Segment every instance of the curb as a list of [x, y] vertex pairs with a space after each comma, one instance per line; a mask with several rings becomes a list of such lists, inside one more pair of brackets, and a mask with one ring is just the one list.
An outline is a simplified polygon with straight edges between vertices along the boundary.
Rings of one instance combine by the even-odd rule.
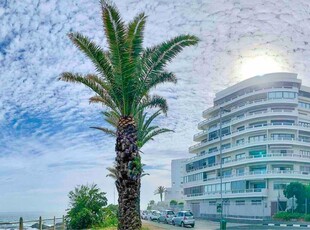
[[288, 227], [301, 227], [310, 228], [310, 225], [304, 224], [289, 224], [273, 223], [265, 223], [262, 225], [267, 226], [273, 226]]

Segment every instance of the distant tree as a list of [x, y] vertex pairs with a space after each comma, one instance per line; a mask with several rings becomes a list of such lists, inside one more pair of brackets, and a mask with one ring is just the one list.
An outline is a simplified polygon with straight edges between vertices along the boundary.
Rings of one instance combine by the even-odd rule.
[[291, 198], [295, 196], [295, 197], [297, 200], [297, 209], [295, 209], [299, 212], [304, 212], [304, 207], [305, 199], [307, 195], [307, 190], [305, 185], [299, 182], [291, 182], [285, 189], [283, 192], [286, 198]]
[[103, 222], [104, 218], [104, 214], [103, 207], [107, 205], [107, 198], [105, 197], [106, 193], [100, 191], [96, 184], [90, 185], [91, 186], [86, 185], [77, 186], [74, 190], [69, 192], [69, 208], [67, 211], [67, 216], [68, 225], [67, 223], [69, 229], [85, 229], [93, 227], [100, 226]]
[[163, 194], [165, 193], [166, 189], [164, 186], [160, 186], [155, 190], [154, 195], [159, 194], [160, 195], [160, 199], [162, 203]]
[[171, 200], [170, 202], [170, 206], [175, 206], [179, 203], [175, 200]]
[[178, 205], [184, 205], [184, 202], [179, 202]]
[[147, 206], [147, 210], [151, 210], [154, 205], [155, 205], [155, 201], [153, 200], [149, 201], [149, 202]]

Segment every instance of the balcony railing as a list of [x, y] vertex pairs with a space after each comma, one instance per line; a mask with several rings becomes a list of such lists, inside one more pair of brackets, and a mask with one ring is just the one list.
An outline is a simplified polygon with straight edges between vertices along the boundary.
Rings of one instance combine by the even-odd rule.
[[[239, 177], [255, 175], [265, 175], [263, 176], [270, 175], [281, 175], [286, 176], [293, 175], [302, 176], [306, 176], [308, 180], [308, 178], [310, 174], [310, 172], [304, 171], [285, 170], [268, 170], [264, 171], [252, 171], [240, 174], [233, 174], [225, 177], [224, 175], [223, 178], [223, 179], [235, 177]], [[218, 177], [206, 179], [204, 181], [220, 180], [221, 177], [218, 176]]]
[[264, 88], [250, 91], [236, 97], [229, 99], [231, 100], [226, 101], [223, 103], [210, 108], [203, 111], [203, 116], [204, 116], [211, 111], [213, 111], [220, 108], [220, 107], [224, 107], [230, 104], [239, 100], [250, 96], [255, 95], [259, 93], [266, 93], [271, 92], [284, 90], [287, 91], [296, 92], [297, 89], [284, 87], [266, 87], [268, 88]]
[[[238, 180], [250, 180], [263, 179], [273, 177], [281, 179], [302, 179], [309, 180], [310, 174], [310, 172], [306, 171], [283, 170], [267, 170], [265, 171], [253, 171], [240, 174], [235, 174], [224, 176], [222, 178], [224, 182], [226, 182]], [[215, 183], [219, 183], [221, 178], [219, 176], [201, 180], [184, 183], [184, 188], [188, 188], [192, 186], [201, 186], [210, 184]]]
[[[223, 167], [226, 167], [226, 165], [232, 165], [230, 164], [235, 163], [239, 164], [246, 161], [247, 163], [251, 163], [251, 161], [256, 161], [259, 159], [266, 159], [266, 161], [270, 160], [272, 158], [279, 158], [302, 159], [309, 159], [310, 161], [310, 156], [306, 155], [302, 155], [297, 153], [270, 153], [272, 154], [268, 154], [256, 156], [249, 156], [237, 159], [228, 160], [222, 163]], [[207, 168], [211, 168], [216, 166], [220, 166], [220, 163], [213, 163], [215, 164], [211, 164], [200, 167], [195, 169], [185, 171], [188, 173], [200, 170]]]
[[[241, 143], [235, 144], [231, 144], [231, 146], [224, 149], [223, 148], [223, 152], [228, 151], [232, 151], [236, 149], [241, 148], [245, 146], [247, 146], [251, 144], [263, 144], [268, 142], [285, 141], [297, 142], [301, 143], [302, 142], [310, 143], [310, 141], [300, 138], [264, 138], [259, 140], [245, 141]], [[210, 145], [210, 142], [201, 142], [189, 148], [189, 152], [190, 152], [201, 147], [206, 147], [204, 146]]]
[[[265, 104], [267, 102], [277, 102], [277, 101], [281, 102], [285, 102], [296, 103], [296, 105], [298, 101], [297, 98], [291, 99], [284, 98], [282, 99], [262, 99], [249, 102], [243, 104], [238, 106], [239, 107], [232, 108], [230, 112], [225, 113], [224, 112], [222, 116], [224, 116], [232, 114], [242, 109], [252, 106], [253, 104], [257, 104], [257, 105], [261, 104]], [[198, 123], [198, 127], [201, 127], [206, 124], [210, 122], [220, 118], [220, 117], [218, 114], [217, 116], [211, 117], [205, 120]]]
[[[292, 123], [293, 124], [287, 123], [278, 123], [276, 124], [270, 123], [266, 124], [268, 123], [264, 124], [252, 126], [245, 127], [244, 129], [240, 130], [236, 130], [222, 136], [227, 136], [238, 133], [246, 133], [247, 131], [251, 131], [256, 128], [259, 129], [260, 129], [263, 127], [268, 127], [272, 126], [273, 127], [284, 126], [295, 127], [299, 127], [310, 128], [310, 125], [304, 125]], [[201, 132], [198, 132], [200, 133], [194, 135], [194, 140], [207, 134], [212, 131], [208, 130], [205, 130]], [[217, 137], [213, 139], [208, 141], [209, 142], [219, 139], [219, 137]], [[244, 116], [246, 117], [250, 117], [249, 114], [248, 116]], [[259, 113], [262, 114], [264, 113]], [[265, 113], [267, 113], [266, 111]]]
[[[256, 189], [251, 189], [235, 190], [231, 190], [223, 191], [224, 196], [225, 195], [232, 194], [236, 195], [236, 194], [253, 193], [261, 193], [266, 191], [266, 189], [254, 188]], [[215, 191], [213, 192], [208, 192], [192, 194], [187, 194], [187, 197], [194, 197], [206, 195], [220, 195], [220, 191]]]

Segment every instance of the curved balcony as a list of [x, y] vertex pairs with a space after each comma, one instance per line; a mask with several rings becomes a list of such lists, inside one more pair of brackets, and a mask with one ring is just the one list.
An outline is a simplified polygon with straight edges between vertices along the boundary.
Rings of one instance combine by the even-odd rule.
[[[267, 197], [268, 195], [268, 189], [246, 189], [244, 190], [237, 190], [223, 191], [223, 198], [230, 198], [255, 197]], [[198, 198], [201, 199], [211, 199], [220, 198], [220, 192], [218, 191], [216, 192], [207, 192], [195, 194], [189, 194], [185, 196], [185, 200], [194, 200]]]
[[[259, 145], [278, 144], [292, 144], [296, 145], [309, 146], [310, 148], [310, 142], [304, 140], [299, 138], [291, 138], [293, 139], [285, 138], [265, 138], [261, 140], [247, 141], [242, 142], [244, 143], [236, 144], [232, 144], [231, 147], [222, 150], [223, 153], [254, 146]], [[189, 148], [189, 152], [192, 153], [197, 150], [207, 146], [211, 144], [210, 142], [201, 142]], [[216, 155], [217, 155], [219, 151], [215, 151], [207, 155], [211, 156]], [[200, 155], [196, 157], [199, 157], [203, 155]]]
[[269, 88], [264, 88], [256, 90], [253, 90], [250, 92], [245, 93], [234, 98], [231, 98], [231, 100], [227, 101], [226, 102], [221, 104], [207, 109], [203, 111], [203, 117], [206, 117], [208, 113], [213, 112], [220, 108], [221, 107], [225, 107], [230, 104], [233, 103], [234, 103], [245, 98], [259, 94], [272, 92], [281, 91], [297, 92], [298, 90], [297, 88], [273, 87], [267, 87]]
[[[237, 130], [233, 131], [229, 134], [223, 136], [223, 140], [243, 134], [249, 132], [261, 130], [271, 129], [275, 128], [276, 129], [297, 129], [305, 131], [310, 131], [310, 126], [303, 125], [297, 124], [287, 124], [281, 123], [283, 124], [277, 124], [269, 123], [264, 125], [256, 126], [249, 126], [244, 128], [246, 129], [242, 130]], [[265, 116], [271, 116], [267, 114], [270, 114], [277, 116], [295, 116], [295, 114], [289, 113], [280, 113], [282, 114], [275, 112], [264, 112], [266, 113], [255, 114], [255, 117], [259, 117], [261, 118]], [[207, 138], [207, 133], [211, 132], [206, 130], [194, 135], [194, 141], [200, 141]], [[215, 138], [215, 139], [208, 141], [207, 142], [211, 144], [219, 140], [219, 138]], [[254, 116], [252, 115], [250, 116], [245, 116], [247, 117], [242, 120], [246, 120], [250, 118], [249, 117], [253, 118]], [[276, 114], [271, 114], [273, 113], [275, 113]]]
[[[298, 154], [299, 153], [271, 153], [273, 154], [269, 154], [257, 156], [248, 156], [243, 158], [237, 159], [233, 159], [229, 161], [224, 162], [222, 165], [223, 168], [231, 167], [239, 165], [255, 163], [266, 162], [266, 161], [271, 162], [276, 161], [287, 162], [302, 162], [304, 163], [305, 161], [310, 163], [310, 156]], [[220, 168], [220, 163], [216, 163], [211, 165], [206, 165], [202, 167], [196, 168], [198, 169], [189, 170], [185, 173], [189, 174], [194, 172], [197, 173], [208, 170], [208, 171], [215, 170]]]
[[[309, 180], [310, 173], [306, 171], [283, 170], [267, 170], [269, 171], [253, 172], [248, 172], [241, 174], [235, 174], [227, 176], [223, 176], [222, 181], [224, 182], [222, 183], [227, 182], [243, 180], [263, 180], [267, 178], [270, 179], [292, 179], [305, 180]], [[220, 183], [220, 177], [217, 177], [213, 178], [209, 178], [202, 180], [193, 182], [185, 183], [184, 183], [183, 187], [188, 188], [194, 186], [199, 186], [211, 184], [216, 183]]]
[[[222, 114], [223, 119], [225, 119], [226, 116], [231, 115], [254, 106], [258, 106], [272, 104], [295, 104], [297, 105], [298, 104], [298, 100], [297, 98], [293, 99], [286, 99], [282, 98], [284, 99], [268, 99], [258, 100], [246, 103], [234, 109], [229, 112]], [[212, 117], [198, 123], [198, 127], [199, 129], [203, 129], [203, 125], [204, 126], [212, 122], [219, 120], [220, 116], [218, 115], [219, 116]]]

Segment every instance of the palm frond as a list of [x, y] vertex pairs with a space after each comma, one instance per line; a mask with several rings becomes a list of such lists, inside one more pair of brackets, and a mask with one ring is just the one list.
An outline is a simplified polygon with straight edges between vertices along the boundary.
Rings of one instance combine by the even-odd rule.
[[176, 84], [177, 83], [177, 79], [174, 73], [170, 72], [163, 72], [159, 74], [153, 74], [147, 84], [148, 84], [147, 88], [153, 88], [160, 84], [166, 83], [168, 82]]
[[152, 96], [148, 96], [142, 99], [140, 104], [136, 112], [137, 113], [144, 110], [144, 109], [149, 108], [160, 108], [164, 114], [166, 114], [168, 110], [168, 107], [166, 99], [158, 95], [154, 95]]
[[92, 61], [96, 68], [96, 70], [104, 76], [105, 76], [108, 81], [112, 84], [114, 83], [113, 68], [111, 64], [111, 62], [108, 55], [97, 45], [89, 38], [79, 33], [70, 33], [68, 35], [70, 39], [87, 57]]
[[146, 17], [144, 13], [142, 13], [135, 17], [133, 21], [129, 23], [128, 28], [127, 37], [128, 51], [132, 57], [133, 60], [135, 60], [140, 54], [143, 50], [143, 34], [145, 26], [146, 21]]
[[107, 129], [109, 128], [99, 127], [89, 127], [95, 129], [102, 131], [112, 137], [116, 137], [117, 136], [115, 131], [113, 130]]
[[153, 137], [163, 133], [170, 132], [174, 132], [174, 131], [169, 129], [163, 128], [159, 129], [158, 129], [150, 133], [145, 137], [144, 137], [143, 141], [143, 145], [151, 140], [153, 140]]

